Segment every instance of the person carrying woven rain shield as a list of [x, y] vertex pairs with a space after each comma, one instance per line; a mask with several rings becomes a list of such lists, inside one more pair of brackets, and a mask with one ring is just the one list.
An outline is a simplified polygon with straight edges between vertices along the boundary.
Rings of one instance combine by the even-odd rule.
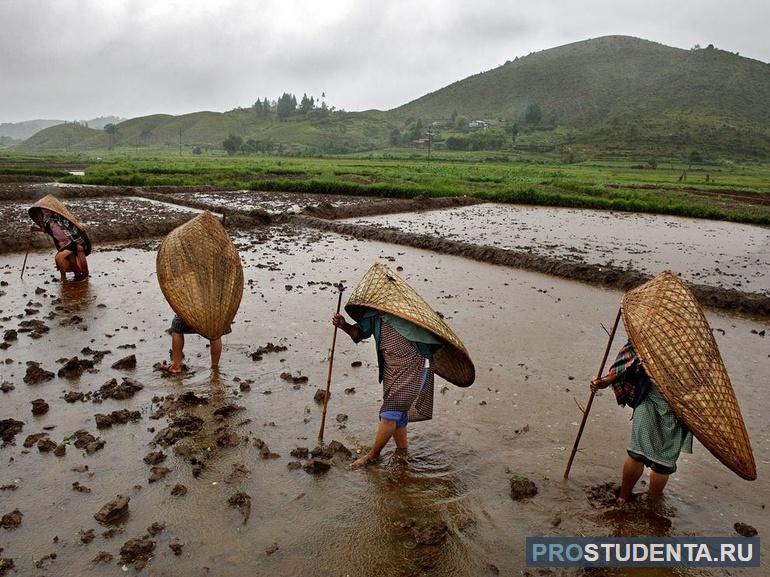
[[618, 504], [623, 505], [631, 498], [633, 489], [646, 467], [651, 468], [649, 492], [653, 500], [661, 497], [670, 475], [677, 470], [677, 462], [682, 452], [692, 453], [693, 435], [722, 463], [746, 480], [756, 480], [756, 467], [748, 435], [734, 391], [720, 354], [712, 331], [691, 289], [673, 273], [667, 271], [623, 295], [620, 311], [629, 339], [607, 374], [593, 379], [590, 385], [592, 392], [612, 385], [618, 404], [633, 407], [631, 435], [624, 464]]
[[211, 370], [218, 370], [222, 349], [222, 335], [229, 333], [231, 324], [239, 308], [243, 291], [243, 274], [241, 262], [236, 248], [220, 221], [208, 211], [204, 212], [168, 234], [160, 246], [156, 261], [156, 269], [161, 290], [175, 313], [170, 329], [172, 339], [171, 362], [167, 372], [174, 374], [183, 372], [183, 353], [186, 334], [199, 334], [210, 341]]
[[650, 468], [649, 492], [651, 497], [660, 498], [670, 475], [676, 471], [680, 452], [692, 453], [692, 434], [678, 418], [647, 374], [632, 344], [629, 340], [618, 354], [607, 375], [593, 379], [591, 386], [593, 392], [611, 385], [619, 405], [633, 407], [632, 430], [623, 469], [621, 489], [617, 504], [622, 505], [630, 499], [634, 487], [642, 475], [646, 466]]
[[378, 376], [383, 388], [383, 401], [378, 413], [379, 422], [373, 446], [366, 454], [350, 466], [354, 468], [368, 465], [378, 460], [383, 449], [392, 437], [396, 446], [397, 455], [405, 455], [408, 446], [407, 435], [407, 423], [430, 420], [433, 413], [434, 377], [436, 373], [461, 386], [470, 386], [475, 376], [473, 365], [463, 345], [437, 313], [408, 285], [382, 264], [375, 264], [364, 277], [344, 308], [357, 321], [349, 324], [342, 314], [333, 315], [332, 324], [346, 332], [356, 344], [373, 336], [378, 358]]

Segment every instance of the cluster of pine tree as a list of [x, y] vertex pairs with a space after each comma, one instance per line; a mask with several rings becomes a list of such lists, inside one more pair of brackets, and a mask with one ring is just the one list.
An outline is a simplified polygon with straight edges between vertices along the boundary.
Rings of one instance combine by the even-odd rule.
[[323, 100], [319, 106], [316, 105], [317, 101], [313, 96], [308, 97], [305, 93], [299, 102], [294, 94], [284, 92], [276, 101], [269, 101], [266, 96], [263, 100], [257, 99], [253, 106], [254, 112], [259, 116], [267, 116], [274, 113], [279, 119], [285, 119], [295, 115], [303, 115], [308, 116], [315, 113], [322, 117], [335, 109], [329, 108]]

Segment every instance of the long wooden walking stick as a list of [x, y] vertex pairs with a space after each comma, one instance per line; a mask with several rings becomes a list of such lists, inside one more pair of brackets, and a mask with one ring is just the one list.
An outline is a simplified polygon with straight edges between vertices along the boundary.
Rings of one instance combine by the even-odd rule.
[[[323, 437], [329, 397], [330, 395], [330, 387], [332, 375], [334, 356], [338, 328], [335, 324], [330, 355], [327, 380], [325, 392], [322, 416], [318, 438], [319, 445], [323, 444]], [[341, 283], [337, 285], [338, 287], [339, 293], [336, 313], [339, 314], [341, 306], [341, 302], [344, 289], [343, 285]]]
[[20, 278], [24, 279], [23, 278], [23, 276], [25, 271], [28, 255], [30, 250], [28, 246], [24, 259], [23, 264], [23, 266], [21, 271]]
[[[568, 479], [571, 467], [577, 451], [579, 444], [595, 395], [592, 390], [587, 404], [583, 412], [583, 416], [566, 469], [564, 473], [564, 480]], [[598, 377], [602, 376], [604, 369], [621, 316], [621, 309], [619, 309], [613, 326], [609, 334], [609, 339], [601, 363], [597, 376]]]

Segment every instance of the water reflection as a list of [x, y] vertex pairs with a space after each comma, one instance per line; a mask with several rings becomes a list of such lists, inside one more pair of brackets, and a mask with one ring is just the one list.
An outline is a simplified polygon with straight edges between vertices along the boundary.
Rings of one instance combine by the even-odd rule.
[[96, 298], [96, 294], [93, 290], [92, 285], [87, 278], [80, 281], [70, 281], [58, 283], [59, 287], [59, 296], [61, 300], [61, 304], [74, 311], [81, 311], [87, 309]]
[[469, 502], [466, 474], [461, 476], [453, 465], [459, 456], [444, 452], [440, 439], [420, 439], [408, 456], [396, 453], [385, 454], [381, 465], [355, 474], [364, 475], [364, 483], [357, 488], [357, 506], [347, 514], [349, 525], [344, 542], [336, 544], [337, 563], [353, 575], [384, 575], [405, 576], [431, 574], [452, 576], [473, 574], [476, 561], [466, 534], [476, 525], [476, 519]]

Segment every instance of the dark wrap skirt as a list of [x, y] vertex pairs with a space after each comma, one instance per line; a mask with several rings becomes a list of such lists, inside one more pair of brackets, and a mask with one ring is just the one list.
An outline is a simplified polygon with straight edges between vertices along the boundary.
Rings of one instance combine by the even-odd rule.
[[399, 411], [407, 413], [408, 421], [420, 421], [432, 419], [434, 388], [434, 373], [432, 367], [426, 367], [426, 360], [412, 343], [390, 326], [387, 322], [382, 322], [380, 346], [384, 361], [383, 382], [383, 403], [379, 413], [387, 411]]

